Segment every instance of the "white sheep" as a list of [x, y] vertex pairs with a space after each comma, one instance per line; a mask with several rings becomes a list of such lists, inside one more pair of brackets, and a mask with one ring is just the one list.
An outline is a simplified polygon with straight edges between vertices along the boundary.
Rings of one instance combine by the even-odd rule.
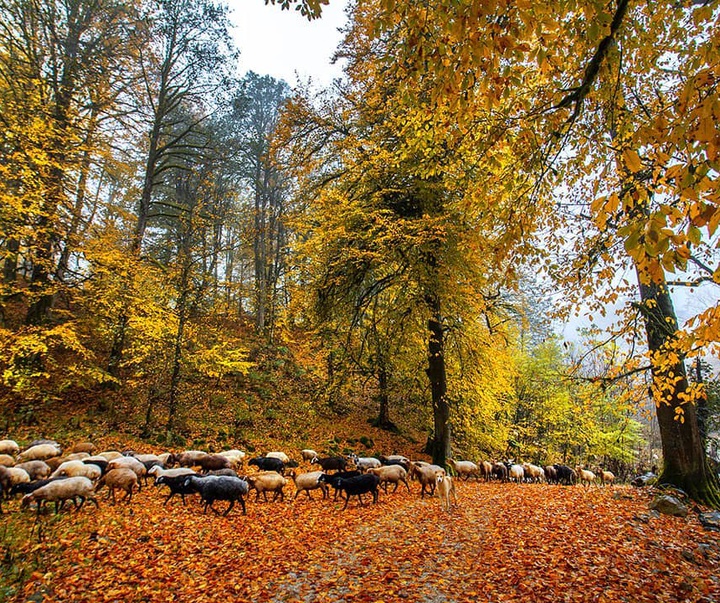
[[0, 465], [3, 466], [7, 467], [11, 467], [15, 465], [15, 460], [12, 455], [6, 454], [0, 454]]
[[232, 468], [236, 470], [240, 469], [243, 465], [244, 460], [246, 456], [246, 453], [239, 450], [233, 449], [217, 453], [221, 456], [223, 456], [229, 460]]
[[62, 463], [51, 475], [51, 477], [85, 477], [93, 481], [99, 479], [102, 473], [101, 469], [97, 465], [91, 464], [86, 464], [81, 460], [70, 460]]
[[305, 449], [301, 450], [301, 457], [306, 461], [312, 461], [314, 458], [319, 457], [318, 453], [314, 450], [310, 449]]
[[0, 440], [0, 454], [8, 454], [13, 456], [18, 454], [20, 449], [18, 445], [14, 440], [10, 440], [6, 439], [7, 440]]
[[371, 468], [378, 468], [382, 466], [381, 460], [373, 457], [359, 457], [353, 454], [350, 457], [356, 468], [361, 471], [366, 471]]
[[113, 450], [109, 451], [103, 451], [94, 456], [99, 456], [105, 458], [108, 462], [114, 460], [118, 458], [122, 458], [124, 456], [118, 451]]
[[87, 499], [92, 502], [98, 507], [98, 503], [92, 495], [94, 491], [94, 485], [88, 478], [82, 477], [73, 477], [51, 482], [24, 496], [21, 503], [21, 507], [26, 507], [32, 502], [37, 502], [37, 515], [40, 515], [44, 502], [55, 502], [55, 513], [57, 514], [65, 501], [72, 499], [74, 502], [78, 497], [81, 503], [77, 506], [77, 510], [81, 509]]
[[15, 467], [6, 468], [9, 479], [9, 483], [10, 487], [14, 486], [21, 483], [27, 483], [31, 481], [30, 477], [27, 471], [21, 468]]
[[525, 476], [525, 472], [523, 466], [519, 464], [512, 464], [508, 470], [508, 477], [510, 481], [515, 480], [518, 484], [523, 481]]
[[456, 461], [452, 458], [448, 458], [447, 461], [452, 467], [459, 478], [469, 479], [471, 477], [475, 477], [477, 480], [480, 476], [480, 471], [478, 465], [470, 461]]
[[316, 489], [321, 489], [324, 500], [328, 495], [328, 491], [327, 484], [319, 481], [320, 476], [323, 475], [323, 471], [316, 471], [304, 473], [297, 475], [294, 471], [290, 471], [290, 477], [292, 478], [296, 488], [296, 493], [293, 500], [297, 498], [300, 493], [304, 491], [307, 494], [308, 498], [312, 498], [310, 491]]
[[40, 445], [33, 446], [22, 452], [18, 456], [18, 461], [23, 462], [31, 460], [46, 460], [55, 457], [60, 456], [62, 452], [60, 448], [52, 444], [38, 444]]
[[196, 475], [196, 472], [189, 468], [182, 467], [178, 468], [165, 469], [159, 466], [160, 465], [156, 465], [147, 470], [147, 475], [152, 475], [156, 481], [160, 476], [173, 477], [177, 477], [183, 475]]
[[290, 463], [290, 458], [286, 453], [278, 451], [273, 451], [266, 453], [265, 458], [276, 458], [280, 460], [285, 464]]
[[16, 467], [23, 469], [27, 472], [32, 480], [43, 479], [49, 477], [52, 471], [49, 465], [43, 461], [27, 461], [27, 462], [16, 465]]

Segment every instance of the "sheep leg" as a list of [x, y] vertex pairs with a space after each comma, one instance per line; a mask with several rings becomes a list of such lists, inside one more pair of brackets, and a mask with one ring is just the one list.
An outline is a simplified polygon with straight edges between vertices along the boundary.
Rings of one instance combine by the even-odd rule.
[[246, 507], [245, 503], [244, 498], [243, 496], [239, 496], [238, 500], [240, 503], [243, 511], [243, 515], [247, 514], [246, 513]]
[[233, 507], [235, 502], [232, 498], [228, 507], [224, 513], [223, 512], [223, 516], [227, 516], [230, 511]]
[[349, 502], [350, 496], [350, 494], [346, 492], [346, 496], [345, 505], [344, 505], [342, 510], [345, 510], [347, 507]]
[[[373, 499], [373, 504], [375, 504], [378, 502], [378, 498], [379, 494], [377, 489], [375, 489], [372, 491]], [[396, 485], [396, 490], [397, 488], [397, 483]]]
[[[165, 498], [164, 505], [165, 506], [173, 496], [174, 494], [175, 493], [171, 490], [167, 497]], [[184, 500], [184, 495], [183, 498], [183, 505], [185, 501]]]
[[409, 494], [410, 491], [409, 484], [407, 480], [405, 479], [402, 480], [406, 487]]
[[[397, 490], [399, 485], [399, 481], [396, 481], [394, 484], [394, 488], [393, 492], [394, 494]], [[386, 492], [387, 494], [387, 491]]]

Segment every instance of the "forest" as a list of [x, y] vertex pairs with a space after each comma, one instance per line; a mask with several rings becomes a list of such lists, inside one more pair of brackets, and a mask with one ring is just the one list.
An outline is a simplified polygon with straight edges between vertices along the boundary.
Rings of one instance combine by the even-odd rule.
[[[660, 464], [663, 479], [705, 502], [718, 503], [718, 484], [707, 455], [717, 431], [718, 252], [718, 8], [714, 2], [661, 3], [653, 8], [629, 3], [570, 0], [557, 3], [370, 0], [353, 3], [337, 59], [344, 61], [344, 77], [327, 90], [297, 87], [252, 72], [238, 78], [227, 8], [211, 1], [3, 0], [0, 40], [0, 262], [0, 363], [4, 432], [42, 425], [58, 414], [160, 445], [239, 438], [252, 445], [252, 426], [279, 420], [288, 438], [309, 411], [323, 417], [361, 416], [383, 429], [411, 435], [440, 466], [450, 455], [607, 464], [622, 475]], [[321, 18], [322, 1], [283, 2], [266, 10], [297, 8], [307, 19]], [[576, 338], [564, 341], [558, 328], [569, 320], [581, 325]], [[684, 307], [679, 321], [672, 297], [680, 293]]]
[[[73, 512], [9, 496], [1, 472], [0, 601], [298, 601], [479, 601], [619, 601], [712, 601], [719, 595], [720, 545], [700, 529], [695, 514], [720, 507], [720, 252], [720, 4], [715, 0], [635, 3], [628, 0], [351, 0], [337, 56], [344, 74], [329, 87], [287, 83], [256, 72], [240, 74], [228, 7], [214, 0], [0, 0], [0, 436], [9, 460], [40, 438], [136, 453], [237, 450], [262, 460], [269, 451], [316, 449], [321, 457], [402, 458], [415, 482], [373, 491], [377, 504], [348, 499], [323, 501], [286, 496], [281, 490], [317, 460], [306, 457], [268, 502], [246, 464], [243, 479], [258, 491], [221, 518], [199, 505], [161, 498], [150, 484], [118, 504], [88, 495]], [[457, 460], [510, 467], [534, 466], [587, 468], [613, 479], [558, 483], [459, 478]], [[619, 485], [653, 469], [657, 486], [679, 494], [693, 511], [686, 519], [647, 514], [648, 491]], [[329, 0], [264, 0], [267, 12], [296, 11], [298, 20], [320, 19]], [[436, 466], [429, 488], [454, 483], [459, 497], [452, 513], [426, 495], [420, 467]], [[240, 563], [244, 571], [229, 578], [222, 568]], [[272, 579], [262, 559], [277, 559]]]

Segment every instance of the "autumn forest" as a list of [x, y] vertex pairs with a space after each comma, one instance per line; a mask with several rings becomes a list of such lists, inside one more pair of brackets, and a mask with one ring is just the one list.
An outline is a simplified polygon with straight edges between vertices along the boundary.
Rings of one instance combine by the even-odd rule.
[[[655, 467], [659, 483], [682, 492], [695, 504], [719, 509], [720, 389], [717, 372], [720, 335], [720, 6], [713, 0], [638, 3], [630, 0], [429, 0], [353, 0], [337, 56], [345, 75], [325, 90], [250, 72], [239, 76], [227, 7], [212, 0], [0, 0], [0, 436], [24, 443], [42, 437], [144, 451], [240, 448], [252, 456], [270, 450], [316, 448], [323, 454], [409, 455], [448, 468], [454, 458], [604, 468], [622, 482]], [[329, 600], [378, 600], [325, 571], [304, 530], [322, 525], [322, 510], [311, 510], [307, 527], [282, 510], [288, 533], [299, 540], [293, 561], [309, 555]], [[614, 495], [600, 488], [551, 498], [532, 491], [533, 505], [549, 517], [589, 503], [610, 517], [618, 499], [635, 506], [644, 494]], [[123, 542], [127, 515], [90, 529], [95, 558], [73, 548], [74, 564], [96, 564], [103, 542]], [[409, 492], [387, 503], [384, 529], [393, 534], [407, 504], [428, 522], [437, 510]], [[700, 600], [718, 586], [690, 573], [665, 591], [670, 600]], [[321, 19], [326, 0], [266, 0], [266, 11], [296, 10], [298, 20]], [[305, 588], [285, 581], [281, 597], [268, 586], [234, 585], [242, 600], [290, 600]], [[488, 516], [496, 484], [459, 484], [479, 496], [462, 512]], [[401, 591], [402, 578], [383, 556], [370, 563], [387, 593]], [[448, 533], [480, 556], [486, 538], [463, 533], [448, 519]], [[9, 582], [49, 581], [40, 561], [19, 571]], [[161, 530], [140, 546], [188, 554]], [[29, 519], [17, 529], [40, 547], [56, 546]], [[79, 584], [66, 580], [51, 600], [85, 601]], [[528, 501], [514, 494], [495, 503], [521, 516]], [[450, 560], [447, 540], [426, 542], [427, 554]], [[193, 530], [181, 517], [164, 518], [166, 532]], [[475, 600], [484, 585], [466, 583], [460, 600]], [[152, 505], [136, 512], [150, 523], [160, 513]], [[303, 576], [286, 557], [285, 575]], [[349, 535], [349, 515], [334, 527]], [[164, 600], [159, 590], [140, 600]], [[269, 522], [270, 505], [258, 511]]]

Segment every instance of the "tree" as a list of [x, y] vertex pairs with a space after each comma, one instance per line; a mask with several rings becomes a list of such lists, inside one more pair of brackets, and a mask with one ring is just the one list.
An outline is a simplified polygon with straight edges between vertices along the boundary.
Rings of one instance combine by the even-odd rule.
[[[504, 144], [510, 131], [516, 139], [538, 142], [522, 168], [529, 177], [525, 191], [518, 191], [518, 198], [534, 199], [535, 205], [530, 222], [559, 234], [547, 249], [567, 250], [566, 226], [580, 218], [588, 230], [588, 215], [600, 232], [597, 236], [576, 229], [584, 260], [573, 264], [572, 278], [585, 284], [577, 291], [593, 291], [602, 282], [609, 300], [616, 273], [611, 257], [619, 242], [638, 271], [641, 303], [631, 308], [647, 317], [646, 339], [651, 362], [666, 455], [663, 479], [691, 492], [694, 497], [718, 505], [716, 482], [706, 470], [703, 448], [698, 445], [694, 413], [690, 407], [695, 391], [686, 387], [682, 357], [687, 352], [694, 354], [717, 340], [717, 307], [707, 311], [682, 332], [675, 330], [663, 275], [693, 264], [701, 270], [700, 280], [715, 279], [716, 270], [695, 253], [708, 254], [720, 217], [717, 205], [717, 121], [710, 117], [717, 102], [716, 71], [718, 49], [710, 33], [716, 16], [706, 3], [642, 6], [619, 0], [607, 8], [592, 2], [493, 4], [441, 1], [432, 6], [391, 0], [377, 3], [375, 39], [398, 39], [386, 67], [389, 74], [400, 74], [407, 95], [420, 85], [431, 96], [434, 110], [452, 109], [460, 127], [475, 125], [480, 104], [513, 125], [498, 137], [496, 146]], [[589, 185], [580, 207], [565, 213], [556, 211], [557, 185], [568, 187], [581, 180]], [[616, 124], [609, 115], [630, 125], [617, 145], [612, 143]], [[619, 155], [622, 159], [617, 170], [604, 159]], [[615, 191], [605, 186], [609, 175], [615, 181]], [[631, 173], [631, 182], [621, 176], [625, 169]], [[551, 256], [545, 262], [552, 269]]]
[[[153, 0], [146, 5], [141, 19], [142, 35], [137, 37], [134, 50], [138, 63], [138, 84], [135, 90], [136, 118], [146, 138], [142, 147], [143, 177], [137, 205], [135, 226], [129, 247], [132, 254], [140, 255], [146, 230], [152, 215], [153, 192], [163, 181], [168, 171], [182, 166], [188, 158], [201, 155], [206, 143], [195, 135], [216, 95], [227, 80], [229, 66], [235, 55], [228, 32], [227, 9], [210, 1], [201, 2]], [[117, 320], [108, 362], [108, 372], [117, 378], [125, 344], [128, 317], [122, 312]]]

